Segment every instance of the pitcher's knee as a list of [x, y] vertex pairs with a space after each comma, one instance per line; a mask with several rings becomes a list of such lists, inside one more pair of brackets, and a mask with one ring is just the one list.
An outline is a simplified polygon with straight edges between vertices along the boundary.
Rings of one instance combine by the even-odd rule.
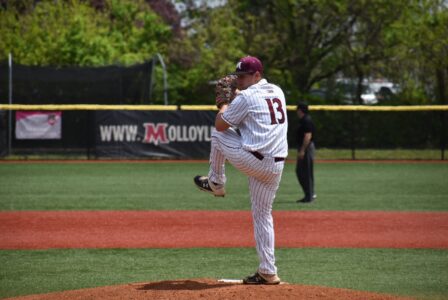
[[258, 219], [256, 220], [263, 219], [268, 219], [272, 218], [272, 207], [259, 207], [252, 205], [252, 212], [254, 219]]

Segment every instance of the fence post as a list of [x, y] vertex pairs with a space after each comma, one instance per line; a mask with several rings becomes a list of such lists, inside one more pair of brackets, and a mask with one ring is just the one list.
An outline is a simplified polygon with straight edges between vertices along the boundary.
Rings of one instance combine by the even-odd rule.
[[87, 159], [90, 160], [92, 156], [93, 144], [94, 146], [95, 132], [96, 128], [95, 128], [92, 115], [95, 114], [96, 111], [90, 110], [88, 110], [86, 111], [87, 115], [87, 121], [89, 125], [89, 129], [90, 129], [87, 136], [88, 139], [87, 144]]
[[356, 123], [355, 125], [356, 119], [355, 111], [351, 111], [351, 148], [351, 152], [352, 160], [356, 160], [355, 149], [356, 132], [355, 127], [356, 129]]
[[[12, 155], [12, 110], [10, 109], [8, 113], [9, 114], [8, 119], [8, 155]], [[8, 94], [9, 104], [12, 105], [12, 91], [13, 87], [12, 82], [12, 55], [10, 52], [8, 57], [9, 73], [9, 89]]]
[[446, 111], [442, 111], [441, 114], [441, 122], [442, 120], [441, 129], [441, 160], [443, 160], [445, 159], [444, 152], [445, 154], [446, 140], [446, 121], [447, 115]]
[[164, 104], [167, 105], [168, 105], [168, 88], [167, 77], [166, 66], [160, 53], [156, 53], [156, 55], [162, 67], [163, 71], [163, 75], [164, 93]]

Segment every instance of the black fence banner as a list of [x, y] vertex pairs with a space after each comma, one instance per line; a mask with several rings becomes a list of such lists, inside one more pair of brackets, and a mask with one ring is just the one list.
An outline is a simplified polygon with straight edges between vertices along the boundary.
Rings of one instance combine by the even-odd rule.
[[210, 150], [210, 140], [216, 112], [210, 111], [95, 111], [95, 129], [94, 154], [99, 157], [109, 157], [116, 158], [120, 157], [137, 158], [153, 157], [166, 158], [208, 158]]
[[8, 113], [9, 112], [0, 110], [0, 157], [6, 156], [8, 153]]
[[[80, 67], [76, 66], [68, 67], [42, 66], [29, 66], [17, 64], [13, 64], [12, 73], [13, 103], [28, 104], [142, 104], [150, 104], [152, 101], [150, 93], [152, 72], [154, 64], [152, 60], [145, 63], [127, 66]], [[5, 62], [0, 62], [0, 103], [4, 104], [8, 103], [9, 81], [9, 65]]]

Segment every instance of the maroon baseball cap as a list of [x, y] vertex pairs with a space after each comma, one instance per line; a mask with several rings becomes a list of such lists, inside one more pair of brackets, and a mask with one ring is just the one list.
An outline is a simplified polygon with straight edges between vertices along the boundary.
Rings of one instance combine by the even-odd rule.
[[248, 74], [252, 74], [258, 71], [258, 72], [262, 73], [263, 71], [263, 66], [261, 62], [258, 58], [251, 56], [248, 56], [241, 58], [237, 64], [235, 72], [231, 73], [233, 75]]

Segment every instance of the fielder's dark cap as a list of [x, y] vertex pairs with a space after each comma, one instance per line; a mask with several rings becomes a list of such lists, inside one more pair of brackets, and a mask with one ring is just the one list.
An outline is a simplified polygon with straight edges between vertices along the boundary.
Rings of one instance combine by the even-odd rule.
[[309, 105], [303, 102], [299, 102], [297, 105], [297, 110], [301, 110], [303, 113], [307, 114], [309, 110], [308, 106]]
[[263, 66], [261, 62], [258, 58], [251, 56], [247, 56], [242, 58], [241, 58], [237, 64], [235, 72], [231, 73], [233, 75], [249, 74], [253, 74], [258, 71], [259, 73], [263, 73]]

